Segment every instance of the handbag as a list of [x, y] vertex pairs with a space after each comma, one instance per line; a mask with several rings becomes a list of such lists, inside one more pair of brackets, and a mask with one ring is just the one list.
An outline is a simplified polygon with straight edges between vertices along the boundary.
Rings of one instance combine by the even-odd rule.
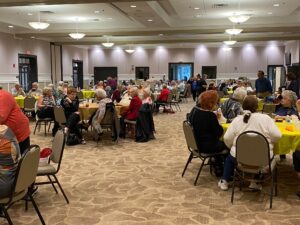
[[80, 144], [81, 141], [79, 137], [74, 133], [69, 133], [67, 137], [66, 144], [72, 146], [70, 145], [75, 145]]

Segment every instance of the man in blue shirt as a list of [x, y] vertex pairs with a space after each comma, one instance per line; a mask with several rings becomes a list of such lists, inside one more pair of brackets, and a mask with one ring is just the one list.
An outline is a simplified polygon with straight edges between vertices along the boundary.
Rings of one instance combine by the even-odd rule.
[[272, 94], [272, 87], [270, 82], [271, 81], [264, 77], [264, 72], [261, 70], [259, 70], [257, 74], [258, 78], [255, 83], [256, 93], [258, 97], [264, 98]]

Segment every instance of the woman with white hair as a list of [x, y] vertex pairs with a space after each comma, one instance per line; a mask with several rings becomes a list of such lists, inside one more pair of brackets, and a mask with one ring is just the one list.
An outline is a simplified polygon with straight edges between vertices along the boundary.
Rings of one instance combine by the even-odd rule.
[[105, 106], [109, 103], [112, 103], [112, 100], [109, 98], [107, 98], [107, 95], [105, 90], [101, 89], [97, 89], [95, 92], [95, 96], [97, 100], [99, 103], [99, 107], [92, 119], [92, 121], [91, 123], [94, 130], [97, 134], [101, 134], [102, 133], [101, 122], [104, 117], [106, 110], [107, 107]]
[[286, 116], [290, 116], [294, 115], [298, 117], [298, 112], [295, 106], [296, 106], [297, 97], [296, 93], [290, 90], [286, 90], [282, 92], [282, 99], [280, 104], [278, 108], [276, 109], [275, 114], [278, 115], [274, 118], [285, 118]]
[[234, 118], [243, 113], [242, 105], [243, 101], [247, 94], [246, 88], [240, 87], [236, 89], [235, 90], [232, 96], [232, 97], [225, 101], [221, 106], [222, 113], [223, 115], [227, 120], [227, 122], [231, 122]]
[[151, 105], [152, 105], [153, 102], [151, 96], [151, 92], [150, 88], [145, 88], [143, 91], [144, 94], [143, 95], [144, 99], [143, 97], [142, 104], [143, 104], [147, 103]]

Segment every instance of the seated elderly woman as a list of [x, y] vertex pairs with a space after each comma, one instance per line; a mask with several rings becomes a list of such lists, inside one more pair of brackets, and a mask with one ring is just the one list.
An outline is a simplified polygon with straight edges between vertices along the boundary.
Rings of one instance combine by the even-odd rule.
[[298, 112], [296, 108], [296, 106], [297, 96], [295, 92], [288, 90], [286, 90], [282, 92], [282, 97], [280, 105], [277, 108], [275, 112], [276, 116], [275, 115], [275, 119], [280, 118], [284, 118], [287, 116], [291, 116], [293, 115], [298, 116]]
[[105, 91], [102, 89], [97, 89], [95, 92], [95, 96], [97, 100], [99, 103], [99, 107], [95, 114], [92, 118], [92, 122], [91, 122], [93, 129], [98, 135], [102, 133], [101, 122], [104, 117], [106, 110], [106, 104], [108, 103], [112, 103], [112, 101], [109, 97], [108, 99], [107, 96], [106, 91]]
[[231, 122], [235, 117], [242, 114], [243, 113], [242, 104], [243, 101], [247, 94], [247, 92], [245, 88], [239, 87], [233, 93], [232, 97], [225, 101], [221, 106], [222, 113], [223, 115], [227, 120], [227, 122]]
[[160, 105], [162, 105], [162, 103], [166, 103], [168, 98], [168, 96], [170, 92], [170, 90], [166, 87], [168, 86], [164, 84], [160, 94], [157, 98], [155, 107], [156, 108], [156, 112], [160, 111], [159, 110]]
[[125, 138], [125, 124], [124, 120], [126, 119], [129, 120], [133, 120], [133, 121], [137, 119], [140, 107], [141, 107], [142, 103], [141, 99], [138, 96], [138, 92], [136, 87], [133, 87], [128, 90], [128, 93], [132, 98], [129, 105], [128, 109], [123, 112], [122, 115], [120, 119], [120, 124], [121, 128], [120, 135], [118, 135], [122, 138]]
[[61, 105], [64, 109], [65, 114], [67, 121], [65, 129], [65, 133], [70, 133], [74, 134], [81, 140], [80, 143], [82, 144], [86, 144], [86, 143], [79, 129], [78, 124], [80, 120], [79, 104], [79, 100], [77, 96], [77, 92], [76, 88], [72, 87], [68, 87], [67, 91], [67, 95], [62, 99], [61, 104]]
[[10, 194], [14, 179], [18, 163], [21, 156], [19, 147], [18, 142], [13, 132], [5, 125], [0, 125], [0, 141], [1, 139], [0, 146], [0, 198], [6, 197]]
[[147, 103], [151, 105], [153, 104], [153, 102], [151, 96], [151, 92], [150, 88], [147, 88], [143, 89], [143, 94], [144, 92], [143, 97], [142, 104], [146, 104]]
[[[194, 129], [195, 138], [196, 138], [197, 145], [200, 151], [204, 153], [215, 153], [220, 152], [227, 148], [223, 141], [219, 140], [223, 133], [223, 129], [218, 122], [218, 118], [219, 114], [216, 115], [213, 111], [217, 108], [218, 96], [217, 92], [213, 90], [209, 90], [200, 94], [197, 104], [191, 111], [188, 117], [188, 121], [190, 122]], [[220, 157], [216, 157], [216, 163], [215, 172], [217, 176], [222, 175], [223, 169], [223, 159]]]
[[[222, 178], [218, 183], [221, 190], [228, 190], [228, 182], [231, 178], [233, 176], [234, 170], [236, 151], [236, 140], [239, 135], [245, 131], [249, 131], [249, 130], [258, 132], [264, 135], [269, 142], [270, 150], [270, 157], [273, 158], [273, 146], [281, 137], [280, 131], [276, 125], [272, 118], [265, 114], [257, 113], [258, 103], [256, 96], [248, 95], [243, 102], [244, 115], [240, 115], [233, 120], [225, 134], [223, 138], [226, 146], [230, 148], [230, 154], [227, 158], [225, 162], [224, 168], [224, 172]], [[261, 186], [255, 183], [251, 183], [249, 188], [254, 189], [261, 189]]]
[[[37, 112], [37, 116], [40, 118], [50, 118], [54, 120], [55, 120], [54, 113], [54, 108], [53, 108], [56, 104], [53, 94], [52, 89], [53, 88], [47, 87], [46, 86], [43, 90], [42, 94], [39, 98], [37, 104], [38, 109]], [[56, 136], [55, 135], [58, 129], [59, 125], [56, 121], [52, 130], [52, 136]]]

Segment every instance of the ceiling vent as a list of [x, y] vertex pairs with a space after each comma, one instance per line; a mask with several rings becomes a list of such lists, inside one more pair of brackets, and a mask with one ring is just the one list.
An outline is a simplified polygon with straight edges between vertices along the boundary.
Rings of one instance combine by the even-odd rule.
[[47, 14], [54, 14], [54, 12], [50, 11], [40, 11], [40, 13]]
[[214, 4], [213, 3], [212, 8], [217, 9], [225, 8], [228, 7], [228, 4], [222, 3], [218, 3], [220, 4]]

